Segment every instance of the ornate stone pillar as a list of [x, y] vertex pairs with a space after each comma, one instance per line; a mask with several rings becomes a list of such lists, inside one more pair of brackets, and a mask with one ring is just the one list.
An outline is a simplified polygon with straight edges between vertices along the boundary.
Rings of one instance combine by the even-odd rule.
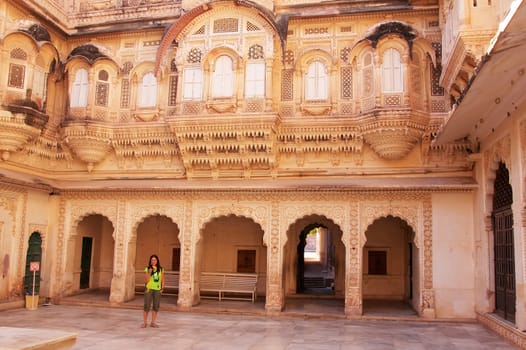
[[198, 287], [195, 282], [195, 272], [197, 269], [192, 267], [197, 263], [195, 258], [196, 246], [198, 238], [198, 233], [196, 232], [195, 234], [197, 238], [193, 240], [192, 228], [193, 226], [193, 209], [191, 201], [187, 200], [185, 203], [183, 229], [180, 235], [181, 251], [181, 259], [179, 283], [179, 291], [177, 304], [180, 308], [189, 309], [192, 307], [194, 300], [194, 295], [199, 296], [198, 290], [197, 295], [194, 289]]
[[359, 209], [357, 203], [351, 203], [350, 208], [350, 227], [349, 240], [346, 251], [346, 271], [345, 314], [347, 317], [360, 316], [363, 310], [362, 298], [361, 279], [362, 274], [361, 271], [362, 251], [360, 242], [359, 225]]
[[433, 265], [432, 236], [432, 204], [430, 195], [427, 195], [423, 202], [423, 224], [424, 228], [423, 237], [423, 276], [424, 280], [423, 285], [423, 289], [421, 295], [421, 309], [422, 311], [421, 316], [425, 318], [436, 318], [435, 301], [435, 297], [433, 285]]
[[266, 296], [266, 301], [265, 308], [268, 314], [273, 314], [280, 313], [284, 305], [284, 296], [282, 272], [283, 270], [283, 245], [280, 241], [280, 234], [279, 229], [280, 225], [279, 220], [279, 202], [273, 201], [271, 205], [270, 236], [267, 252], [267, 273]]
[[115, 223], [114, 234], [114, 252], [113, 275], [111, 282], [110, 296], [109, 299], [110, 303], [123, 303], [126, 299], [126, 281], [128, 261], [128, 256], [126, 253], [128, 245], [127, 244], [126, 233], [130, 231], [126, 222], [129, 212], [127, 209], [126, 202], [121, 200], [117, 204], [117, 219]]

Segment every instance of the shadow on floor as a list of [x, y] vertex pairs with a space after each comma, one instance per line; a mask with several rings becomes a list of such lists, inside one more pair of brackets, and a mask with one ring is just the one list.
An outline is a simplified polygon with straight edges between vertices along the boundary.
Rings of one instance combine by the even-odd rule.
[[[345, 318], [345, 304], [344, 299], [325, 294], [299, 294], [286, 297], [284, 308], [282, 312], [282, 316], [305, 317], [340, 318]], [[248, 301], [206, 299], [202, 298], [200, 304], [192, 307], [188, 312], [245, 314], [262, 315], [266, 314], [264, 297], [259, 297], [255, 303]], [[123, 303], [109, 303], [109, 290], [87, 290], [81, 293], [63, 298], [59, 304], [75, 305], [143, 309], [143, 294], [136, 294], [134, 299]], [[418, 319], [416, 312], [406, 303], [401, 301], [365, 300], [363, 306], [363, 318], [398, 319]], [[178, 311], [177, 295], [164, 295], [162, 299], [161, 308], [165, 311]]]

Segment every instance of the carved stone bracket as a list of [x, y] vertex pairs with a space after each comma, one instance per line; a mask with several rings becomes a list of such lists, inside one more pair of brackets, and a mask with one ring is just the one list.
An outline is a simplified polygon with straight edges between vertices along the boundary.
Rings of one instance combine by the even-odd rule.
[[104, 160], [108, 154], [113, 150], [111, 142], [113, 135], [113, 130], [110, 128], [100, 124], [84, 123], [67, 125], [62, 128], [63, 138], [72, 150], [83, 162], [87, 163], [87, 168], [90, 173], [94, 166]]
[[9, 159], [11, 153], [16, 152], [23, 148], [24, 145], [31, 140], [39, 136], [41, 129], [27, 123], [25, 115], [17, 113], [16, 115], [8, 111], [4, 111], [0, 110], [0, 145], [1, 159], [5, 161]]
[[363, 138], [379, 156], [385, 159], [389, 159], [396, 160], [404, 158], [414, 147], [419, 141], [424, 133], [428, 123], [428, 118], [423, 116], [414, 115], [408, 111], [383, 111], [380, 113], [369, 114], [363, 120], [361, 127], [363, 131]]

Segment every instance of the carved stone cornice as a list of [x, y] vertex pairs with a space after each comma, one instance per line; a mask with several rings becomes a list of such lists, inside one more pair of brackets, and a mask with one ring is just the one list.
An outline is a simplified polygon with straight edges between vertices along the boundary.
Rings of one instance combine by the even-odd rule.
[[41, 132], [41, 129], [33, 124], [29, 123], [26, 115], [19, 113], [12, 113], [8, 111], [0, 110], [0, 145], [1, 159], [5, 161], [9, 159], [11, 153], [16, 152], [23, 148], [30, 140], [38, 137]]
[[394, 160], [401, 159], [407, 155], [421, 139], [429, 122], [429, 116], [424, 114], [419, 114], [409, 109], [391, 110], [393, 109], [386, 109], [384, 110], [376, 110], [361, 117], [360, 127], [364, 139], [381, 158]]
[[63, 126], [62, 130], [62, 137], [65, 142], [79, 158], [81, 160], [86, 163], [88, 171], [91, 172], [94, 166], [104, 160], [108, 154], [113, 150], [111, 141], [113, 137], [113, 129], [107, 125], [88, 122], [73, 122]]
[[277, 151], [280, 156], [296, 155], [298, 166], [303, 166], [303, 156], [309, 154], [317, 156], [328, 153], [332, 158], [331, 160], [334, 165], [338, 164], [340, 159], [352, 153], [357, 156], [356, 162], [361, 164], [361, 157], [363, 145], [363, 138], [358, 126], [354, 120], [350, 119], [342, 119], [332, 120], [303, 117], [300, 119], [290, 119], [286, 120], [281, 124], [278, 135]]
[[[476, 31], [471, 30], [467, 31], [461, 31], [446, 57], [443, 58], [442, 65], [443, 66], [442, 75], [440, 79], [440, 85], [444, 87], [448, 92], [454, 83], [461, 71], [466, 69], [465, 64], [466, 57], [469, 55], [473, 60], [476, 66], [479, 62], [491, 38], [495, 33], [495, 31], [487, 30], [478, 30]], [[472, 71], [475, 67], [474, 65], [468, 73], [469, 77], [472, 75]]]
[[276, 165], [274, 146], [276, 128], [280, 120], [278, 114], [265, 114], [256, 116], [232, 115], [215, 118], [208, 116], [178, 117], [167, 120], [171, 130], [175, 133], [181, 154], [182, 160], [186, 169], [188, 177], [211, 176], [215, 178], [236, 176], [249, 177], [254, 173], [263, 173], [267, 175], [272, 173]]

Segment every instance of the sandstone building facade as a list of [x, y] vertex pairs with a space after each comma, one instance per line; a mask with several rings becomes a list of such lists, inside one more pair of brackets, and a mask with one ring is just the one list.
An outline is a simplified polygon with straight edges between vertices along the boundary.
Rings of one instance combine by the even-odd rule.
[[349, 317], [362, 316], [364, 299], [404, 300], [423, 318], [478, 319], [523, 345], [522, 330], [526, 330], [526, 116], [524, 63], [526, 5], [516, 0], [316, 1], [312, 0], [194, 1], [143, 0], [43, 1], [4, 0], [0, 5], [0, 245], [1, 260], [0, 301], [22, 300], [31, 261], [39, 261], [40, 296], [58, 300], [86, 289], [107, 289], [110, 302], [119, 303], [135, 298], [135, 273], [143, 269], [150, 254], [157, 253], [166, 269], [179, 272], [178, 305], [183, 309], [199, 304], [201, 272], [249, 272], [258, 274], [258, 295], [269, 315], [282, 312], [288, 297], [308, 292], [309, 283], [317, 283], [343, 302], [341, 312]]

